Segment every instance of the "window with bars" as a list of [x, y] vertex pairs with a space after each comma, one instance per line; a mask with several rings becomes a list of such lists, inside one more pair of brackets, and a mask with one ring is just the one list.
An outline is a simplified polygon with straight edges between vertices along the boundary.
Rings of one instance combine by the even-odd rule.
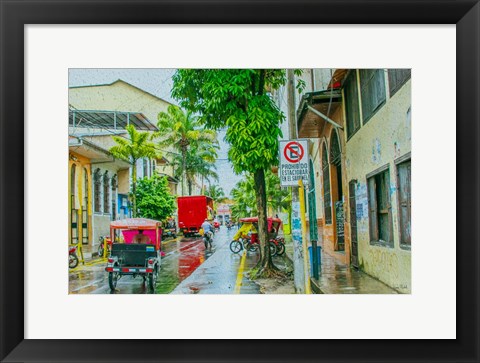
[[389, 69], [388, 72], [389, 87], [390, 97], [392, 97], [411, 77], [411, 69]]
[[400, 248], [410, 249], [411, 245], [411, 175], [411, 160], [409, 159], [398, 164], [397, 165], [397, 194], [399, 209], [399, 214]]
[[105, 172], [103, 178], [103, 187], [104, 191], [103, 195], [104, 203], [103, 208], [103, 212], [106, 214], [110, 213], [110, 185], [109, 181], [108, 172]]
[[143, 159], [143, 176], [144, 178], [148, 176], [148, 159]]
[[367, 178], [368, 188], [369, 219], [370, 235], [370, 243], [393, 248], [393, 239], [392, 210], [390, 196], [390, 173], [387, 165], [379, 172]]
[[349, 75], [345, 82], [344, 90], [346, 115], [347, 123], [347, 138], [353, 136], [360, 127], [360, 122], [359, 101], [358, 97], [357, 76], [356, 70], [352, 70]]
[[360, 72], [361, 97], [363, 118], [363, 123], [366, 123], [384, 103], [386, 99], [385, 78], [383, 69], [361, 69]]
[[331, 198], [330, 183], [330, 175], [328, 159], [328, 155], [327, 150], [325, 142], [323, 145], [322, 160], [323, 179], [324, 201], [324, 206], [325, 224], [332, 224]]
[[94, 211], [98, 213], [102, 212], [101, 211], [101, 201], [102, 181], [101, 175], [100, 173], [100, 169], [96, 169], [94, 173]]

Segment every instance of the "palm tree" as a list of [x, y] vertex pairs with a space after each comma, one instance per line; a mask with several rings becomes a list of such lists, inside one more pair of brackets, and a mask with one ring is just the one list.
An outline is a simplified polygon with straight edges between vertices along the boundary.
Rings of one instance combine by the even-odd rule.
[[113, 140], [118, 144], [110, 148], [110, 153], [115, 157], [129, 163], [132, 168], [132, 212], [134, 218], [137, 214], [136, 205], [136, 193], [137, 173], [136, 164], [139, 159], [146, 158], [153, 158], [158, 157], [154, 143], [149, 141], [150, 134], [146, 132], [138, 132], [133, 125], [128, 125], [126, 129], [130, 138], [125, 138], [117, 136], [113, 136]]
[[[191, 195], [193, 185], [197, 176], [202, 178], [202, 185], [204, 179], [210, 182], [213, 179], [218, 181], [218, 175], [215, 170], [216, 169], [215, 162], [217, 155], [218, 146], [202, 141], [196, 141], [191, 143], [186, 152], [185, 159], [180, 154], [173, 157], [173, 163], [176, 167], [175, 172], [175, 176], [181, 179], [185, 174], [186, 183], [188, 187], [188, 194]], [[184, 159], [186, 163], [182, 163]]]
[[[203, 142], [210, 143], [210, 145], [215, 145], [218, 143], [215, 132], [211, 130], [201, 130], [201, 124], [197, 117], [190, 112], [185, 113], [177, 106], [171, 104], [166, 112], [160, 112], [158, 116], [158, 122], [157, 124], [159, 131], [153, 135], [160, 138], [159, 143], [160, 147], [172, 147], [179, 151], [181, 159], [182, 189], [182, 195], [185, 195], [184, 187], [187, 182], [187, 176], [188, 170], [193, 168], [187, 165], [187, 162], [192, 162], [192, 152], [189, 159], [189, 151], [199, 147], [198, 145]], [[190, 178], [198, 173], [190, 173]], [[192, 178], [189, 183], [193, 183]]]
[[226, 198], [223, 188], [216, 185], [210, 185], [205, 192], [205, 196], [206, 195], [212, 198], [214, 202], [219, 203], [223, 202]]

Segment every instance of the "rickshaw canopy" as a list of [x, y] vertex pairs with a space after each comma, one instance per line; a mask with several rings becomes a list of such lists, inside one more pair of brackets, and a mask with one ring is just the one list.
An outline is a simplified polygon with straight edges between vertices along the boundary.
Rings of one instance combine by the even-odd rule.
[[[278, 218], [268, 217], [267, 219], [268, 229], [270, 230], [272, 226], [272, 224], [276, 225], [280, 225], [282, 221]], [[258, 223], [258, 217], [248, 217], [244, 218], [240, 218], [239, 221], [243, 223]]]
[[[233, 239], [236, 240], [241, 237], [245, 237], [249, 231], [253, 233], [251, 234], [257, 235], [256, 226], [258, 223], [258, 217], [247, 217], [245, 218], [240, 218], [239, 221], [243, 224], [234, 236]], [[282, 222], [280, 218], [267, 217], [267, 226], [269, 234], [269, 238], [274, 238], [277, 236], [279, 228]], [[253, 237], [256, 238], [256, 236]]]
[[161, 222], [155, 220], [143, 218], [129, 218], [125, 219], [110, 222], [110, 227], [113, 229], [133, 229], [137, 230], [139, 229], [143, 230], [156, 229], [161, 227]]

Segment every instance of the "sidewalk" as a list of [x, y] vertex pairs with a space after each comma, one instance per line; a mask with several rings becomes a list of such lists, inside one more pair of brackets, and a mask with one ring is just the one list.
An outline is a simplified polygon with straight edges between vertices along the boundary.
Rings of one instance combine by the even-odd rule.
[[[398, 294], [398, 292], [388, 286], [365, 273], [354, 268], [338, 262], [335, 258], [326, 253], [322, 249], [321, 260], [321, 268], [318, 280], [311, 277], [311, 282], [312, 290], [318, 294]], [[293, 255], [293, 247], [290, 235], [286, 236], [286, 254], [291, 260]]]

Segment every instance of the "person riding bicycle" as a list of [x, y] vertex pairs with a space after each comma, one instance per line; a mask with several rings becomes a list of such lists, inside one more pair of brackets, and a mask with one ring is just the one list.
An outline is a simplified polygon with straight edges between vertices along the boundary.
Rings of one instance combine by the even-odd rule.
[[201, 227], [206, 235], [207, 232], [213, 232], [213, 227], [208, 220], [209, 219], [205, 219], [205, 220], [201, 226]]
[[213, 235], [213, 231], [214, 229], [210, 222], [209, 223], [208, 219], [205, 219], [205, 220], [201, 226], [201, 227], [203, 230], [204, 236], [210, 240], [210, 246], [211, 244], [211, 243]]

